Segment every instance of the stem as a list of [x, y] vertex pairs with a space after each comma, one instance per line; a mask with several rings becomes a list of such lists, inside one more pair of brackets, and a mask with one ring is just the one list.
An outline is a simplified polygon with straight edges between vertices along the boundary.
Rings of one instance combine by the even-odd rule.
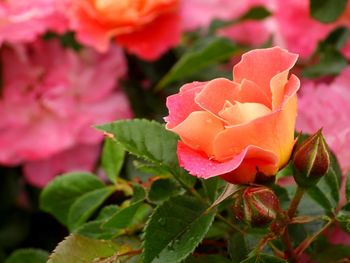
[[306, 191], [298, 186], [295, 194], [293, 198], [287, 213], [289, 218], [290, 219], [291, 219], [295, 216], [297, 208], [305, 192]]
[[284, 253], [280, 250], [271, 242], [268, 243], [268, 244], [271, 248], [276, 256], [277, 256], [284, 259]]
[[298, 256], [302, 254], [305, 250], [305, 249], [309, 247], [314, 240], [321, 234], [322, 234], [324, 230], [328, 228], [328, 227], [335, 221], [331, 220], [326, 224], [318, 231], [310, 237], [306, 238], [296, 249], [295, 252]]
[[285, 247], [285, 258], [289, 259], [291, 263], [298, 263], [297, 256], [295, 253], [291, 242], [290, 239], [288, 231], [288, 228], [286, 227], [284, 232], [282, 236], [282, 240]]
[[245, 232], [233, 224], [228, 220], [220, 214], [218, 213], [217, 212], [216, 217], [219, 219], [223, 222], [225, 223], [233, 229], [238, 232], [242, 234], [243, 236], [245, 233]]

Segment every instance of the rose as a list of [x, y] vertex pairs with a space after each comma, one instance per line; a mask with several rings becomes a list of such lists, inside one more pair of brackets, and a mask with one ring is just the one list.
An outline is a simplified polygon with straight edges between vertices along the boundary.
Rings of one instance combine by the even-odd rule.
[[289, 71], [297, 61], [297, 55], [288, 52], [278, 47], [253, 50], [243, 55], [241, 61], [233, 69], [233, 81], [222, 78], [218, 78], [205, 83], [195, 82], [184, 85], [178, 94], [167, 97], [167, 106], [170, 114], [165, 119], [167, 123], [166, 128], [180, 135], [177, 151], [180, 165], [197, 177], [206, 179], [217, 175], [232, 183], [246, 183], [255, 181], [257, 173], [272, 176], [289, 161], [294, 142], [294, 132], [297, 109], [297, 100], [296, 93], [300, 85], [299, 79], [294, 75], [288, 77]]
[[180, 36], [180, 22], [177, 13], [178, 0], [117, 0], [74, 0], [70, 19], [72, 27], [76, 32], [78, 40], [84, 44], [92, 46], [102, 52], [106, 51], [108, 47], [110, 39], [115, 36], [117, 42], [129, 52], [147, 60], [152, 60], [156, 59], [168, 49], [178, 43]]

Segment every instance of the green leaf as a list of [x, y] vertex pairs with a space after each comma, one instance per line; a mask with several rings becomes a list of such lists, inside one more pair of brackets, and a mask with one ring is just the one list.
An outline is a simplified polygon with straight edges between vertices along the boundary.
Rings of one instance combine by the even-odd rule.
[[67, 225], [69, 210], [72, 204], [82, 195], [91, 191], [104, 187], [104, 185], [95, 175], [88, 173], [70, 173], [55, 178], [42, 192], [40, 198], [40, 205], [41, 209], [51, 214], [57, 218], [62, 224]]
[[210, 226], [214, 219], [215, 213], [205, 213], [207, 206], [197, 199], [186, 196], [178, 196], [169, 199], [159, 206], [157, 208], [151, 217], [145, 229], [144, 240], [143, 262], [145, 263], [154, 262], [174, 262], [172, 263], [180, 262], [186, 258], [196, 247], [201, 241], [209, 229]]
[[97, 129], [107, 132], [113, 135], [119, 143], [121, 143], [127, 151], [145, 160], [165, 168], [174, 175], [175, 179], [179, 180], [188, 187], [192, 187], [195, 181], [194, 177], [190, 176], [182, 169], [178, 166], [177, 149], [178, 135], [166, 130], [164, 126], [157, 122], [140, 119], [130, 120], [118, 121], [99, 126], [97, 126]]
[[182, 190], [179, 186], [176, 181], [170, 178], [166, 178], [162, 179], [159, 179], [153, 182], [149, 191], [148, 195], [148, 199], [152, 202], [156, 203], [160, 203], [175, 195], [176, 195], [182, 192]]
[[228, 250], [229, 253], [232, 260], [232, 263], [238, 263], [245, 259], [248, 255], [248, 251], [247, 247], [246, 242], [243, 235], [241, 233], [237, 232], [231, 236], [231, 237], [229, 241]]
[[350, 257], [350, 248], [349, 246], [341, 245], [336, 245], [328, 244], [325, 248], [320, 251], [317, 252], [312, 258], [315, 262], [319, 263], [340, 262], [341, 259], [344, 259]]
[[201, 255], [199, 256], [192, 256], [188, 258], [183, 262], [185, 263], [231, 263], [231, 261], [223, 256], [221, 255]]
[[348, 0], [310, 0], [310, 6], [311, 16], [316, 19], [324, 23], [330, 23], [335, 21], [344, 11], [346, 7], [347, 1]]
[[308, 195], [312, 198], [323, 207], [326, 211], [331, 212], [338, 206], [339, 200], [339, 196], [342, 173], [339, 165], [333, 153], [330, 157], [331, 164], [327, 173], [318, 183], [317, 185], [308, 190]]
[[135, 244], [131, 242], [124, 242], [116, 240], [115, 242], [103, 240], [97, 240], [81, 236], [76, 234], [72, 234], [60, 243], [57, 246], [47, 262], [48, 263], [97, 263], [102, 262], [107, 258], [112, 256], [117, 255], [117, 253], [121, 254], [134, 249]]
[[162, 89], [171, 83], [182, 79], [212, 64], [217, 63], [226, 59], [230, 58], [238, 49], [238, 47], [228, 39], [221, 37], [210, 37], [197, 42], [193, 47], [193, 48], [183, 55], [167, 74], [166, 74], [158, 84], [156, 88], [158, 91]]
[[222, 186], [224, 181], [221, 178], [215, 177], [208, 179], [202, 179], [201, 181], [203, 185], [205, 192], [206, 195], [211, 202], [213, 202], [215, 201], [219, 194], [218, 189], [219, 191], [220, 186]]
[[111, 181], [115, 183], [116, 179], [119, 175], [123, 165], [125, 156], [125, 151], [123, 147], [116, 142], [116, 141], [109, 138], [106, 138], [104, 144], [102, 154], [102, 158], [101, 162], [105, 172], [107, 176]]
[[138, 209], [143, 205], [145, 205], [141, 202], [139, 202], [131, 205], [125, 208], [121, 209], [120, 209], [103, 224], [103, 227], [108, 228], [112, 228], [121, 229], [125, 228], [130, 224], [137, 213]]
[[144, 187], [137, 183], [131, 183], [133, 190], [133, 197], [132, 195], [131, 203], [136, 203], [140, 201], [143, 201], [146, 197], [146, 192], [144, 188]]
[[114, 185], [109, 187], [101, 188], [87, 193], [83, 195], [76, 199], [76, 200], [72, 205], [69, 210], [68, 219], [68, 226], [71, 231], [77, 228], [83, 224], [96, 210], [115, 190]]
[[263, 6], [254, 6], [246, 13], [239, 18], [239, 21], [250, 20], [262, 20], [270, 16], [271, 14], [272, 13]]
[[332, 212], [333, 211], [333, 207], [326, 195], [316, 186], [311, 187], [313, 188], [308, 189], [307, 194], [316, 202], [321, 206], [328, 212]]
[[243, 261], [240, 262], [242, 263], [287, 263], [287, 261], [280, 258], [274, 257], [276, 256], [272, 256], [265, 254], [260, 254], [252, 256], [247, 259]]
[[302, 72], [304, 77], [309, 78], [314, 78], [326, 75], [336, 75], [340, 73], [347, 65], [347, 61], [343, 56], [340, 51], [337, 50], [332, 48], [327, 48], [324, 52], [320, 54], [319, 62], [316, 65], [310, 66], [307, 68]]
[[46, 251], [39, 249], [19, 249], [15, 251], [6, 259], [5, 263], [46, 263], [48, 259], [49, 255]]

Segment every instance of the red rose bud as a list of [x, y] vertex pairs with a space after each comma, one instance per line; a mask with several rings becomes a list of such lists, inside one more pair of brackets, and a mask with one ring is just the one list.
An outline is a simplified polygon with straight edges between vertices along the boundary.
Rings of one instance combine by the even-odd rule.
[[300, 187], [307, 188], [314, 185], [318, 182], [320, 178], [326, 174], [330, 165], [330, 155], [328, 147], [322, 134], [322, 130], [320, 130], [299, 145], [296, 146], [296, 149], [293, 155], [294, 177], [297, 183]]
[[233, 195], [234, 200], [233, 209], [236, 218], [254, 227], [261, 227], [265, 226], [273, 221], [276, 217], [280, 209], [279, 205], [279, 201], [277, 197], [273, 191], [266, 187], [262, 186], [256, 187], [248, 187], [240, 191]]

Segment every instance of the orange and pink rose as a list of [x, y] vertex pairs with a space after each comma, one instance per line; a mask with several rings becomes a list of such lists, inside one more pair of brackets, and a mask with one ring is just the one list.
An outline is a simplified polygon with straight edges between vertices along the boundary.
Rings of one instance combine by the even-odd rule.
[[255, 181], [257, 173], [262, 173], [267, 176], [272, 176], [287, 163], [290, 157], [294, 143], [294, 133], [297, 110], [297, 98], [296, 93], [300, 85], [299, 79], [289, 72], [296, 62], [298, 56], [278, 47], [254, 50], [243, 55], [241, 60], [233, 69], [233, 81], [223, 78], [219, 78], [206, 82], [195, 82], [184, 85], [177, 94], [168, 97], [167, 104], [169, 115], [165, 119], [167, 123], [166, 127], [179, 135], [178, 154], [180, 165], [197, 177], [206, 179], [215, 176], [219, 176], [231, 183], [247, 183]]
[[178, 5], [178, 0], [73, 0], [73, 5], [70, 19], [72, 27], [76, 32], [78, 40], [82, 43], [93, 47], [102, 52], [107, 51], [111, 38], [115, 38], [117, 42], [129, 52], [138, 56], [146, 60], [154, 60], [170, 48], [176, 45], [180, 38], [180, 21], [177, 13]]

